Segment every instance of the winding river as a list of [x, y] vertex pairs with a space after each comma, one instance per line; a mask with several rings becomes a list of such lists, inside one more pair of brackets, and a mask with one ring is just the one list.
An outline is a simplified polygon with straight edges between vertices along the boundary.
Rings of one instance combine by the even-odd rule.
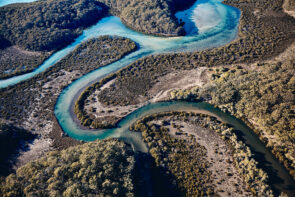
[[[70, 45], [54, 54], [35, 70], [33, 72], [3, 80], [0, 80], [0, 89], [12, 85], [13, 85], [30, 78], [46, 70], [64, 57], [76, 48], [81, 43], [91, 38], [103, 35], [116, 35], [129, 38], [137, 43], [139, 47], [138, 50], [113, 63], [89, 73], [75, 81], [63, 90], [57, 101], [55, 108], [55, 114], [62, 129], [71, 137], [79, 140], [90, 141], [112, 137], [119, 138], [133, 145], [135, 150], [146, 152], [147, 148], [143, 142], [139, 133], [130, 132], [127, 128], [139, 118], [155, 113], [169, 111], [185, 111], [204, 112], [216, 117], [222, 121], [231, 124], [234, 128], [238, 130], [238, 134], [252, 150], [255, 154], [256, 159], [260, 161], [260, 166], [269, 174], [273, 188], [278, 192], [283, 191], [291, 196], [295, 194], [294, 181], [288, 173], [272, 155], [266, 147], [261, 142], [251, 129], [247, 127], [244, 123], [206, 103], [170, 102], [151, 103], [137, 110], [124, 118], [119, 124], [117, 128], [104, 130], [91, 130], [83, 128], [77, 123], [76, 118], [73, 112], [73, 105], [80, 93], [88, 86], [101, 79], [107, 75], [120, 69], [135, 61], [148, 55], [163, 53], [193, 51], [222, 46], [235, 39], [237, 35], [240, 11], [233, 7], [222, 4], [222, 0], [198, 0], [190, 9], [176, 13], [176, 17], [186, 22], [185, 27], [188, 34], [184, 37], [164, 38], [145, 35], [129, 29], [121, 23], [120, 19], [113, 16], [104, 18], [95, 25], [85, 31]], [[11, 0], [12, 3], [19, 2], [31, 2], [35, 0]], [[6, 5], [9, 1], [0, 0], [0, 6]]]
[[[65, 48], [55, 53], [45, 61], [45, 62], [32, 72], [17, 76], [2, 80], [0, 80], [0, 88], [3, 88], [31, 78], [52, 66], [75, 49], [78, 45], [87, 40], [96, 37], [104, 35], [115, 35], [129, 38], [135, 42], [140, 46], [140, 49], [118, 62], [107, 66], [109, 69], [97, 70], [91, 74], [87, 75], [87, 78], [93, 76], [91, 81], [99, 77], [103, 73], [104, 75], [117, 70], [142, 57], [153, 54], [161, 53], [176, 52], [193, 51], [216, 47], [224, 45], [236, 38], [240, 13], [238, 9], [222, 4], [220, 0], [200, 0], [193, 5], [191, 9], [177, 13], [177, 16], [185, 21], [194, 21], [185, 27], [188, 33], [188, 36], [182, 37], [164, 38], [145, 35], [132, 30], [123, 25], [119, 18], [114, 16], [104, 18], [95, 25], [83, 31], [82, 35], [77, 38], [74, 42]], [[210, 15], [213, 18], [201, 17], [193, 13], [198, 13], [199, 10], [207, 10], [202, 14], [211, 13], [215, 13]], [[80, 82], [85, 79], [79, 79]]]

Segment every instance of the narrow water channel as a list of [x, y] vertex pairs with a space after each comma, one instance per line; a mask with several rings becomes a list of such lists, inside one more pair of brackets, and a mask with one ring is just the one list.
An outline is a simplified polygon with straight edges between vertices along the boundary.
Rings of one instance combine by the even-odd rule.
[[[129, 38], [134, 41], [140, 46], [138, 50], [116, 62], [105, 67], [96, 70], [82, 77], [71, 84], [62, 92], [55, 106], [55, 114], [63, 130], [71, 137], [79, 140], [90, 141], [112, 137], [120, 138], [132, 144], [136, 150], [146, 152], [147, 150], [146, 146], [143, 142], [139, 133], [129, 132], [128, 127], [138, 119], [151, 114], [168, 111], [189, 111], [208, 113], [233, 126], [237, 131], [238, 136], [248, 145], [255, 154], [256, 159], [260, 162], [259, 167], [263, 168], [270, 176], [273, 188], [278, 192], [284, 192], [294, 197], [295, 192], [295, 184], [292, 178], [280, 163], [276, 160], [265, 146], [261, 142], [251, 129], [247, 127], [244, 123], [206, 103], [172, 102], [165, 102], [149, 104], [137, 110], [126, 117], [119, 123], [118, 128], [103, 130], [90, 130], [81, 128], [75, 119], [73, 112], [73, 105], [76, 100], [78, 95], [89, 85], [141, 58], [145, 57], [148, 55], [175, 52], [182, 52], [193, 51], [222, 46], [233, 40], [237, 35], [240, 12], [238, 9], [222, 4], [222, 0], [198, 0], [191, 8], [185, 11], [177, 13], [176, 16], [186, 22], [185, 28], [189, 35], [183, 37], [169, 38], [163, 38], [144, 35], [131, 30], [122, 24], [119, 18], [113, 16], [102, 19], [95, 25], [83, 31], [82, 35], [76, 39], [74, 43], [57, 52], [35, 70], [33, 72], [3, 80], [0, 80], [0, 89], [31, 78], [47, 69], [63, 58], [72, 51], [80, 44], [85, 41], [92, 38], [104, 35], [115, 35]], [[0, 0], [0, 6], [18, 2], [31, 2], [35, 0]]]
[[[190, 32], [187, 36], [181, 37], [166, 38], [151, 36], [139, 33], [128, 28], [124, 25], [118, 17], [112, 16], [103, 18], [95, 25], [83, 31], [82, 35], [75, 39], [75, 41], [63, 49], [55, 53], [36, 69], [32, 72], [6, 79], [0, 80], [0, 88], [4, 88], [16, 84], [33, 77], [54, 65], [71, 52], [80, 44], [92, 38], [93, 38], [105, 35], [126, 37], [137, 43], [140, 47], [137, 53], [141, 53], [143, 55], [137, 57], [137, 59], [144, 57], [151, 54], [167, 53], [172, 52], [183, 52], [201, 50], [222, 46], [230, 42], [236, 38], [237, 34], [240, 15], [240, 11], [236, 8], [222, 4], [220, 0], [198, 0], [193, 6], [194, 9], [182, 12], [186, 16], [190, 18], [194, 18], [195, 22], [191, 26], [193, 25], [194, 29], [202, 30], [194, 33]], [[195, 14], [192, 14], [194, 10], [201, 9], [199, 8], [210, 10], [214, 15], [215, 19], [213, 18], [209, 21], [203, 17], [195, 17]], [[204, 25], [198, 27], [197, 21], [201, 24], [211, 23], [209, 28], [204, 29]], [[216, 20], [219, 22], [212, 24], [211, 20]], [[118, 66], [116, 70], [122, 67], [123, 66]], [[183, 19], [183, 15], [178, 16]], [[109, 71], [114, 72], [115, 70]]]

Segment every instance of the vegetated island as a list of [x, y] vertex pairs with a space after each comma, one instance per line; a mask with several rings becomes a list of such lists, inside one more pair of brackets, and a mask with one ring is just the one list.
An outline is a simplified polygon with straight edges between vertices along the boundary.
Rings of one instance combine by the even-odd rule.
[[[147, 103], [170, 99], [170, 92], [176, 89], [189, 89], [195, 86], [201, 86], [201, 96], [195, 97], [190, 94], [186, 99], [193, 99], [203, 100], [215, 104], [219, 107], [244, 120], [260, 137], [263, 142], [271, 149], [273, 153], [285, 166], [293, 177], [295, 177], [294, 140], [294, 61], [294, 50], [295, 28], [294, 19], [283, 11], [283, 1], [261, 1], [257, 2], [249, 1], [225, 1], [241, 9], [242, 13], [239, 30], [239, 37], [231, 43], [223, 47], [198, 52], [160, 55], [150, 56], [139, 60], [124, 68], [116, 73], [110, 75], [103, 80], [87, 88], [76, 102], [75, 111], [82, 124], [92, 128], [100, 128], [113, 127], [123, 117]], [[218, 67], [219, 71], [226, 72], [225, 77], [218, 80], [219, 76], [215, 76], [207, 67]], [[228, 66], [233, 68], [228, 72]], [[231, 79], [226, 77], [234, 75]]]
[[[198, 113], [174, 112], [165, 112], [148, 116], [136, 122], [130, 129], [134, 131], [141, 132], [144, 140], [147, 144], [149, 148], [149, 152], [154, 159], [157, 167], [155, 174], [158, 178], [154, 184], [157, 189], [162, 190], [163, 193], [171, 191], [175, 188], [180, 194], [175, 196], [200, 196], [229, 195], [252, 196], [251, 192], [257, 196], [274, 196], [267, 182], [267, 174], [257, 167], [257, 163], [252, 157], [251, 150], [243, 142], [239, 140], [233, 128], [219, 121], [214, 117]], [[161, 177], [165, 177], [168, 181], [161, 180]], [[166, 185], [168, 188], [163, 191]], [[252, 191], [249, 192], [248, 188]]]
[[107, 0], [48, 0], [22, 4], [14, 4], [6, 6], [0, 8], [0, 79], [8, 78], [14, 76], [30, 72], [37, 67], [54, 52], [66, 46], [81, 34], [84, 29], [98, 22], [103, 17], [109, 14], [118, 16], [129, 27], [143, 33], [164, 36], [175, 36], [184, 35], [185, 31], [181, 24], [174, 15], [176, 11], [184, 9], [193, 4], [196, 0], [188, 0], [184, 2], [179, 0], [149, 1], [148, 2], [139, 0], [134, 1], [128, 0], [113, 1]]

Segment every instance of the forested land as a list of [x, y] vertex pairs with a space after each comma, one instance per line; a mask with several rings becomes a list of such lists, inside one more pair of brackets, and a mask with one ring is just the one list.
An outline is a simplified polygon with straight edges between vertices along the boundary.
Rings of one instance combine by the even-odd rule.
[[99, 6], [97, 2], [90, 0], [44, 0], [26, 4], [14, 4], [6, 6], [0, 8], [0, 34], [3, 38], [2, 41], [11, 43], [9, 45], [16, 45], [24, 49], [27, 49], [33, 51], [48, 51], [57, 50], [67, 45], [75, 39], [82, 31], [82, 30], [91, 25], [96, 23], [99, 19], [103, 17], [106, 11], [101, 7]]
[[134, 192], [133, 173], [135, 161], [134, 155], [131, 146], [117, 140], [105, 140], [85, 144], [80, 146], [72, 147], [62, 151], [56, 151], [47, 153], [47, 155], [40, 159], [27, 164], [17, 170], [16, 174], [9, 175], [0, 185], [0, 195], [4, 197], [13, 196], [64, 196], [68, 197], [73, 196], [83, 196], [87, 195], [98, 196], [126, 196], [130, 197], [134, 196]]
[[161, 1], [157, 0], [147, 1], [139, 1], [141, 0], [132, 1], [118, 0], [120, 1], [102, 0], [44, 0], [25, 4], [16, 4], [5, 6], [0, 8], [0, 42], [1, 47], [12, 45], [16, 45], [24, 49], [35, 51], [50, 51], [59, 49], [67, 45], [82, 32], [82, 30], [94, 24], [101, 18], [107, 14], [110, 9], [112, 14], [118, 15], [129, 27], [148, 34], [153, 34], [167, 36], [175, 36], [185, 34], [184, 30], [177, 20], [174, 15], [177, 10], [186, 8], [196, 1], [188, 0], [183, 3], [178, 0], [167, 0]]

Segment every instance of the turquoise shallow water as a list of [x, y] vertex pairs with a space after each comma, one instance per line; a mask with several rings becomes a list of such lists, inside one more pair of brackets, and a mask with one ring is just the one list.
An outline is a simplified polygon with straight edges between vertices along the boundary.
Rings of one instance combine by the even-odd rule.
[[[91, 130], [82, 128], [76, 123], [73, 111], [73, 105], [79, 94], [89, 85], [101, 79], [110, 73], [114, 72], [136, 60], [151, 54], [174, 52], [192, 51], [221, 46], [233, 40], [236, 36], [239, 16], [239, 11], [234, 8], [221, 4], [220, 1], [210, 0], [200, 0], [190, 9], [178, 14], [177, 17], [188, 17], [191, 22], [186, 28], [189, 33], [187, 37], [169, 38], [162, 38], [143, 35], [130, 30], [120, 23], [119, 19], [115, 17], [109, 17], [104, 19], [91, 30], [95, 31], [99, 28], [99, 35], [104, 35], [112, 32], [112, 35], [118, 35], [127, 37], [137, 42], [140, 46], [139, 50], [110, 65], [96, 70], [82, 77], [71, 84], [63, 91], [58, 100], [55, 107], [55, 114], [63, 130], [71, 137], [79, 140], [90, 141], [112, 137], [121, 139], [131, 144], [135, 150], [146, 152], [147, 148], [143, 142], [140, 133], [135, 133], [128, 130], [129, 126], [137, 120], [147, 115], [167, 111], [191, 111], [199, 110], [204, 111], [234, 126], [239, 131], [238, 133], [246, 143], [259, 157], [259, 161], [261, 161], [261, 167], [270, 174], [272, 185], [276, 192], [284, 191], [292, 196], [294, 193], [294, 182], [288, 173], [272, 155], [260, 141], [256, 135], [242, 122], [229, 115], [224, 113], [208, 104], [204, 103], [168, 102], [148, 104], [127, 116], [120, 122], [117, 128], [104, 130]], [[202, 16], [209, 12], [215, 19], [210, 18], [210, 21]], [[203, 15], [196, 15], [198, 9], [203, 9]], [[86, 33], [94, 34], [89, 29]]]
[[16, 3], [27, 3], [37, 1], [35, 0], [0, 0], [0, 7], [11, 4]]
[[116, 17], [108, 17], [103, 19], [96, 25], [85, 31], [76, 41], [76, 42], [64, 50], [69, 49], [90, 38], [102, 35], [116, 35], [130, 38], [140, 46], [138, 50], [128, 55], [116, 62], [96, 70], [90, 73], [85, 75], [72, 83], [66, 88], [62, 92], [57, 101], [55, 108], [55, 114], [62, 128], [66, 132], [72, 137], [76, 139], [88, 141], [98, 139], [96, 138], [102, 139], [106, 137], [120, 136], [119, 132], [113, 130], [101, 131], [92, 131], [90, 132], [81, 128], [72, 117], [73, 115], [73, 104], [75, 100], [84, 88], [101, 79], [107, 75], [120, 69], [140, 58], [153, 54], [173, 52], [193, 51], [220, 46], [232, 41], [236, 37], [240, 13], [238, 9], [223, 4], [219, 1], [215, 0], [200, 0], [192, 6], [192, 8], [175, 15], [180, 18], [189, 15], [194, 18], [192, 20], [201, 21], [204, 25], [207, 19], [201, 17], [195, 16], [195, 11], [201, 7], [201, 9], [208, 7], [207, 12], [212, 12], [211, 15], [217, 17], [218, 22], [211, 23], [210, 28], [208, 26], [204, 31], [196, 22], [192, 22], [191, 26], [195, 29], [201, 29], [198, 33], [194, 32], [189, 35], [184, 37], [164, 38], [144, 35], [129, 29], [121, 23], [120, 19]]
[[[128, 130], [129, 126], [137, 120], [147, 115], [167, 111], [187, 111], [198, 110], [205, 111], [232, 125], [239, 131], [238, 133], [246, 143], [259, 157], [259, 161], [261, 161], [261, 167], [270, 174], [272, 185], [276, 192], [284, 191], [292, 196], [294, 193], [294, 182], [288, 173], [272, 155], [260, 141], [254, 133], [242, 122], [229, 115], [224, 113], [208, 104], [204, 103], [171, 102], [157, 103], [149, 104], [137, 110], [126, 117], [120, 122], [117, 128], [104, 130], [90, 130], [82, 128], [76, 123], [73, 111], [73, 103], [84, 89], [91, 84], [101, 79], [110, 73], [114, 72], [136, 60], [151, 54], [174, 52], [192, 51], [221, 46], [231, 41], [236, 37], [239, 18], [240, 13], [237, 9], [221, 4], [220, 1], [212, 0], [200, 0], [190, 9], [175, 15], [179, 18], [183, 18], [187, 17], [191, 22], [186, 28], [189, 36], [174, 38], [162, 38], [143, 35], [130, 30], [123, 25], [117, 17], [109, 17], [104, 19], [94, 27], [87, 31], [87, 34], [95, 35], [94, 31], [99, 30], [99, 35], [108, 35], [111, 31], [112, 35], [126, 36], [139, 44], [140, 48], [139, 50], [110, 65], [96, 70], [82, 77], [71, 84], [63, 91], [58, 100], [55, 107], [55, 114], [62, 128], [70, 137], [85, 141], [90, 141], [112, 137], [121, 139], [131, 144], [135, 150], [146, 152], [147, 148], [143, 142], [140, 133], [135, 133]], [[208, 19], [203, 17], [206, 13], [215, 18]], [[197, 10], [202, 12], [198, 14]]]
[[[33, 72], [4, 80], [0, 80], [0, 89], [12, 85], [13, 85], [30, 78], [46, 70], [64, 57], [72, 51], [81, 43], [89, 39], [103, 35], [116, 35], [130, 38], [140, 46], [138, 50], [126, 56], [117, 62], [96, 70], [80, 78], [64, 89], [57, 101], [55, 109], [55, 114], [63, 130], [71, 137], [79, 140], [90, 141], [112, 137], [119, 138], [133, 145], [135, 150], [146, 152], [147, 148], [143, 142], [139, 133], [130, 132], [127, 128], [139, 118], [150, 114], [167, 111], [193, 111], [198, 110], [205, 111], [234, 126], [244, 141], [255, 151], [256, 155], [262, 155], [262, 168], [272, 174], [272, 180], [274, 188], [278, 191], [283, 191], [291, 195], [295, 193], [293, 180], [286, 171], [271, 154], [247, 126], [242, 122], [229, 115], [224, 113], [208, 104], [204, 103], [168, 102], [149, 104], [137, 110], [123, 119], [119, 124], [117, 128], [105, 130], [92, 130], [84, 129], [77, 125], [73, 113], [73, 104], [80, 93], [89, 85], [101, 79], [105, 76], [122, 68], [142, 57], [153, 54], [176, 52], [193, 51], [216, 47], [224, 45], [236, 38], [240, 13], [238, 9], [221, 4], [221, 0], [200, 0], [189, 9], [178, 13], [177, 12], [176, 17], [186, 22], [185, 28], [188, 33], [186, 37], [163, 38], [145, 35], [139, 33], [131, 30], [122, 24], [119, 18], [115, 17], [106, 17], [93, 26], [88, 29], [84, 30], [82, 35], [77, 38], [72, 44], [54, 54], [38, 68]], [[0, 6], [17, 2], [30, 2], [35, 0], [0, 0]]]
[[[76, 39], [73, 43], [54, 54], [35, 70], [33, 72], [3, 80], [0, 80], [0, 88], [2, 88], [19, 83], [20, 82], [28, 79], [44, 71], [56, 63], [72, 51], [80, 44], [88, 39], [104, 35], [115, 35], [129, 38], [134, 41], [140, 46], [140, 50], [134, 53], [140, 54], [136, 58], [140, 58], [150, 54], [173, 52], [194, 51], [221, 46], [233, 40], [236, 36], [240, 13], [238, 9], [224, 5], [220, 1], [214, 0], [199, 0], [194, 6], [197, 10], [199, 6], [204, 7], [209, 6], [215, 17], [217, 17], [219, 22], [202, 32], [197, 34], [194, 34], [183, 37], [165, 38], [145, 35], [134, 31], [122, 24], [119, 18], [113, 16], [104, 18], [95, 25], [83, 31], [83, 34]], [[201, 23], [206, 23], [205, 18], [201, 18], [197, 21], [204, 21]], [[194, 29], [198, 29], [196, 23]], [[123, 66], [118, 65], [117, 69]], [[110, 72], [116, 71], [115, 69]], [[134, 57], [134, 54], [130, 55]], [[100, 71], [96, 72], [100, 74]]]

